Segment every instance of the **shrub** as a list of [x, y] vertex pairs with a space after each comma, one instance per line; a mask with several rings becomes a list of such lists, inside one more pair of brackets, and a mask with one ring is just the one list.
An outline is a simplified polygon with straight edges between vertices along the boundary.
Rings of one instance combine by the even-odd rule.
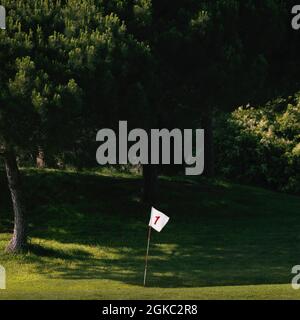
[[228, 178], [234, 179], [244, 183], [252, 183], [283, 191], [295, 193], [300, 193], [300, 94], [296, 94], [295, 96], [284, 99], [279, 99], [270, 102], [263, 106], [255, 108], [251, 106], [241, 107], [229, 114], [218, 116], [216, 123], [216, 164], [218, 173]]

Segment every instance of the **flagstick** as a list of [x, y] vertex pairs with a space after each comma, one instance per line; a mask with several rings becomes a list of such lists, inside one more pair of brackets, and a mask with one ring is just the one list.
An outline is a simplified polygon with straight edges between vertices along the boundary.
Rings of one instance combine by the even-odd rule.
[[149, 248], [150, 244], [151, 230], [152, 229], [150, 225], [149, 227], [148, 234], [148, 239], [147, 248], [145, 262], [144, 280], [144, 286], [146, 286], [146, 277], [147, 273], [148, 261]]

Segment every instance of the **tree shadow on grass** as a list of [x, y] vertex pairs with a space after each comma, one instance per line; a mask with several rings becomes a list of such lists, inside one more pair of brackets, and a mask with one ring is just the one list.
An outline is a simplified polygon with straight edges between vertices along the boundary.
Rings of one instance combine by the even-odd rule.
[[76, 249], [65, 251], [67, 250], [60, 250], [42, 246], [40, 245], [34, 244], [30, 244], [28, 247], [28, 251], [34, 255], [30, 255], [29, 260], [31, 260], [31, 262], [39, 262], [39, 257], [43, 258], [44, 257], [48, 257], [56, 259], [70, 260], [83, 260], [91, 257], [91, 255], [89, 252], [82, 250]]
[[[177, 244], [163, 244], [174, 249], [167, 253], [157, 245], [151, 245], [148, 272], [148, 286], [165, 288], [198, 287], [229, 285], [241, 285], [290, 283], [290, 274], [291, 258], [284, 253], [280, 259], [275, 259], [270, 255], [263, 256], [264, 252], [257, 252], [257, 250], [263, 251], [260, 245], [236, 248], [216, 248], [209, 245], [202, 247], [193, 245], [181, 246]], [[106, 279], [134, 285], [142, 285], [144, 266], [144, 256], [145, 250], [140, 247], [132, 247], [125, 250], [121, 247], [113, 247], [119, 254], [117, 258], [96, 257], [87, 253], [75, 251], [71, 253], [48, 251], [42, 254], [38, 251], [34, 258], [37, 273], [44, 274], [53, 279], [76, 280], [93, 280]], [[46, 261], [42, 258], [46, 256], [55, 258]], [[64, 259], [64, 263], [57, 263], [57, 258]], [[49, 273], [49, 269], [54, 271]]]

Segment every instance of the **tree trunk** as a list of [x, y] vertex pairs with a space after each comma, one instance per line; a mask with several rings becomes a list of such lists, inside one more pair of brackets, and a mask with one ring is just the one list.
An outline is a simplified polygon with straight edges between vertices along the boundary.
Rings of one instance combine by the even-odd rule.
[[147, 165], [143, 165], [143, 183], [144, 181], [143, 190], [143, 200], [144, 202], [149, 204], [154, 205], [157, 199], [158, 183], [158, 178], [157, 167], [158, 166], [149, 164]]
[[8, 186], [10, 191], [12, 200], [14, 216], [14, 227], [13, 236], [11, 240], [6, 249], [7, 252], [15, 253], [23, 250], [26, 246], [27, 242], [25, 222], [24, 213], [24, 207], [22, 195], [22, 188], [19, 170], [17, 165], [16, 158], [15, 154], [12, 148], [9, 147], [4, 154], [5, 165], [8, 182]]
[[37, 155], [36, 158], [36, 164], [37, 168], [41, 168], [39, 169], [45, 168], [46, 164], [45, 163], [45, 156], [43, 148], [39, 146], [38, 149]]
[[203, 118], [203, 127], [205, 131], [204, 147], [205, 151], [204, 156], [205, 157], [204, 161], [204, 176], [209, 177], [213, 177], [214, 175], [214, 154], [213, 133], [213, 118], [212, 111], [208, 111]]

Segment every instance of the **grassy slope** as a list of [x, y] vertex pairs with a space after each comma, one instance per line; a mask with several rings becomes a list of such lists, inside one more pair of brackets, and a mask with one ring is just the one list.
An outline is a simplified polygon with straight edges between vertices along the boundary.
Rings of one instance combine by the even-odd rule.
[[148, 288], [142, 288], [142, 284], [146, 238], [146, 227], [149, 217], [149, 210], [140, 202], [139, 195], [141, 180], [134, 176], [90, 173], [78, 174], [59, 171], [24, 170], [29, 213], [30, 237], [31, 244], [29, 253], [19, 256], [9, 256], [2, 253], [12, 228], [9, 198], [3, 174], [0, 175], [0, 263], [6, 267], [8, 276], [8, 289], [0, 291], [0, 299], [37, 299], [41, 298], [60, 299], [100, 299], [107, 298], [122, 299], [126, 298], [165, 299], [173, 298], [188, 299], [277, 299], [300, 299], [300, 292], [290, 287], [292, 266], [299, 263], [300, 198], [259, 189], [225, 183], [187, 180], [175, 181], [165, 178], [161, 178], [160, 209], [172, 218], [162, 233], [153, 232], [150, 253]]

